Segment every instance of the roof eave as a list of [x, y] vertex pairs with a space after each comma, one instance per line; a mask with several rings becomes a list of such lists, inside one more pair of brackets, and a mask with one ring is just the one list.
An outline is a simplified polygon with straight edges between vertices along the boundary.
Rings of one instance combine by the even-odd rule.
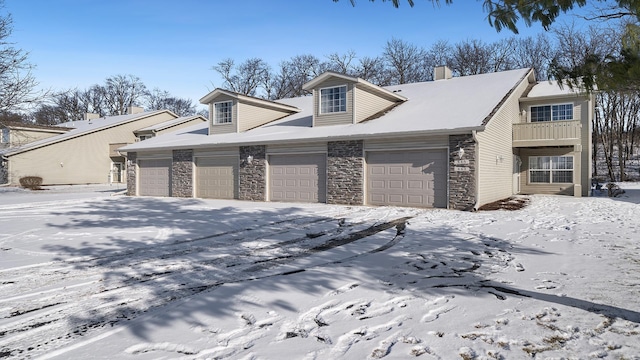
[[[341, 135], [317, 137], [301, 138], [299, 142], [317, 142], [340, 141], [359, 139], [364, 140], [383, 139], [387, 139], [391, 137], [424, 136], [451, 135], [469, 134], [475, 131], [481, 131], [485, 130], [485, 126], [468, 127], [451, 129], [440, 129], [417, 131], [407, 131], [387, 133]], [[123, 153], [145, 151], [143, 152], [154, 151], [181, 150], [210, 148], [215, 147], [243, 146], [276, 144], [284, 141], [276, 139], [274, 140], [266, 140], [244, 141], [228, 143], [207, 143], [180, 145], [162, 146], [152, 146], [139, 149], [121, 150], [127, 146], [117, 150]], [[296, 140], [285, 140], [291, 142]]]

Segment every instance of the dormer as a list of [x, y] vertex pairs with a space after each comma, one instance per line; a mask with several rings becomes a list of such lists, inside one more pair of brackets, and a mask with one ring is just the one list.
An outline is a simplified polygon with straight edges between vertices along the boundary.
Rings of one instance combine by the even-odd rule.
[[231, 91], [220, 89], [216, 89], [200, 99], [200, 103], [205, 104], [209, 106], [209, 135], [218, 134], [243, 132], [287, 116], [302, 111], [295, 107], [275, 102], [244, 95]]
[[382, 113], [407, 100], [408, 99], [394, 92], [390, 91], [359, 78], [333, 72], [326, 72], [305, 84], [302, 88], [313, 93], [313, 126], [322, 126], [344, 124], [356, 124], [370, 119]]

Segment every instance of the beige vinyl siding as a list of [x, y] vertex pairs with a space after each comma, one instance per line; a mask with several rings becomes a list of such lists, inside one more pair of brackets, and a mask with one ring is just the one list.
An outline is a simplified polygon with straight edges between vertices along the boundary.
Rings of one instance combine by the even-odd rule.
[[[209, 105], [209, 135], [218, 134], [233, 133], [238, 132], [238, 103], [236, 98], [224, 94], [216, 97]], [[233, 101], [232, 114], [232, 123], [216, 124], [214, 123], [215, 119], [214, 103], [225, 102], [226, 101]]]
[[[19, 178], [25, 176], [42, 176], [45, 185], [62, 184], [108, 183], [111, 169], [110, 143], [132, 143], [136, 140], [133, 131], [175, 118], [171, 114], [164, 112], [155, 115], [110, 128], [73, 138], [15, 155], [10, 157], [10, 178], [12, 184], [18, 184]], [[98, 126], [100, 120], [96, 118], [95, 122]]]
[[194, 150], [194, 157], [220, 156], [239, 156], [239, 147], [223, 147], [221, 148], [216, 148], [198, 149]]
[[[313, 109], [314, 117], [314, 126], [324, 126], [346, 124], [352, 124], [354, 119], [353, 108], [353, 83], [349, 83], [345, 79], [335, 78], [330, 78], [320, 84], [313, 90], [314, 96], [314, 111]], [[332, 87], [342, 86], [347, 85], [346, 104], [346, 112], [326, 114], [320, 114], [320, 108], [319, 104], [320, 98], [320, 89]]]
[[9, 143], [11, 147], [23, 145], [28, 143], [58, 135], [63, 133], [66, 131], [48, 131], [41, 129], [10, 129], [9, 134]]
[[[521, 148], [519, 152], [522, 162], [520, 177], [520, 188], [522, 194], [553, 194], [574, 195], [573, 184], [561, 184], [557, 183], [553, 184], [541, 184], [537, 183], [533, 184], [529, 182], [529, 156], [566, 156], [570, 155], [574, 156], [574, 169], [576, 166], [576, 162], [578, 160], [575, 156], [574, 147], [548, 148]], [[588, 192], [590, 185], [586, 187]], [[583, 186], [583, 192], [585, 187]]]
[[203, 120], [200, 118], [196, 118], [194, 119], [189, 121], [182, 124], [181, 124], [164, 129], [161, 130], [156, 133], [156, 136], [161, 136], [161, 135], [177, 131], [194, 125], [202, 123]]
[[327, 153], [327, 143], [317, 143], [303, 144], [297, 143], [299, 144], [284, 144], [268, 145], [266, 149], [267, 154], [292, 154], [315, 153]]
[[239, 110], [238, 111], [241, 117], [238, 126], [238, 131], [241, 132], [260, 126], [281, 118], [290, 114], [289, 112], [273, 109], [255, 104], [251, 104], [239, 102], [238, 106]]
[[513, 162], [512, 139], [512, 122], [519, 117], [520, 110], [519, 99], [529, 84], [526, 76], [490, 120], [483, 131], [477, 131], [477, 155], [478, 165], [477, 172], [478, 206], [509, 197], [513, 194]]
[[394, 105], [395, 102], [383, 98], [367, 89], [360, 88], [358, 86], [354, 87], [355, 101], [355, 112], [356, 124]]
[[[577, 162], [580, 159], [580, 181], [582, 189], [582, 196], [588, 196], [591, 184], [592, 164], [591, 158], [592, 150], [591, 135], [592, 137], [592, 129], [593, 109], [589, 105], [589, 97], [577, 97], [572, 99], [551, 99], [529, 100], [521, 103], [520, 111], [525, 110], [527, 113], [526, 119], [522, 119], [522, 117], [518, 117], [518, 121], [523, 121], [530, 122], [530, 106], [562, 104], [573, 103], [573, 120], [580, 121], [581, 125], [580, 134], [579, 158], [573, 159]], [[554, 146], [554, 141], [549, 141], [544, 145]], [[545, 192], [548, 193], [557, 193], [555, 192]]]
[[444, 135], [444, 136], [411, 137], [393, 138], [365, 140], [364, 145], [365, 151], [376, 150], [387, 150], [410, 149], [448, 148], [448, 136]]
[[[531, 112], [530, 108], [533, 106], [549, 105], [568, 104], [573, 104], [573, 120], [580, 120], [586, 116], [582, 113], [582, 109], [586, 104], [578, 99], [572, 100], [565, 99], [563, 100], [535, 100], [531, 101], [527, 97], [527, 101], [522, 103], [521, 110], [525, 110], [527, 115], [526, 118], [526, 122], [530, 122], [531, 116]], [[518, 122], [524, 120], [520, 116]]]

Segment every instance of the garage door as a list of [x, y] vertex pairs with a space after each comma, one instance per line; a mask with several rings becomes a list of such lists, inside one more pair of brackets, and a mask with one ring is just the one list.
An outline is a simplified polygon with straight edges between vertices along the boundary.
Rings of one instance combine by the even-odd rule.
[[147, 160], [139, 160], [139, 195], [144, 196], [170, 196], [170, 170], [172, 159], [149, 159]]
[[413, 206], [420, 207], [447, 207], [447, 150], [420, 150], [416, 151], [367, 152], [367, 203], [373, 205]]
[[269, 158], [269, 192], [271, 201], [304, 202], [326, 202], [326, 154], [301, 154], [299, 155], [271, 155]]
[[222, 156], [218, 157], [202, 157], [196, 158], [196, 197], [202, 198], [225, 199], [232, 199], [237, 198], [237, 190], [236, 181], [238, 170], [238, 166], [239, 160], [237, 156]]

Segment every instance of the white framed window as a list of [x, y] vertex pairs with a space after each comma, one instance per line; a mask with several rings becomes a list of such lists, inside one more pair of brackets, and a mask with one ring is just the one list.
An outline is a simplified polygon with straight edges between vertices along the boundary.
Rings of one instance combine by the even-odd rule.
[[213, 120], [214, 124], [224, 124], [232, 122], [232, 115], [233, 101], [226, 101], [222, 102], [214, 103], [214, 118]]
[[533, 106], [530, 106], [531, 122], [556, 121], [565, 120], [573, 120], [573, 104], [559, 104], [555, 105]]
[[0, 139], [0, 143], [9, 143], [9, 128], [4, 128], [3, 127], [2, 132]]
[[574, 169], [573, 160], [573, 156], [531, 156], [529, 159], [529, 183], [573, 183], [573, 175]]
[[346, 84], [341, 86], [320, 89], [320, 114], [324, 114], [342, 112], [346, 112], [347, 92], [347, 88]]

